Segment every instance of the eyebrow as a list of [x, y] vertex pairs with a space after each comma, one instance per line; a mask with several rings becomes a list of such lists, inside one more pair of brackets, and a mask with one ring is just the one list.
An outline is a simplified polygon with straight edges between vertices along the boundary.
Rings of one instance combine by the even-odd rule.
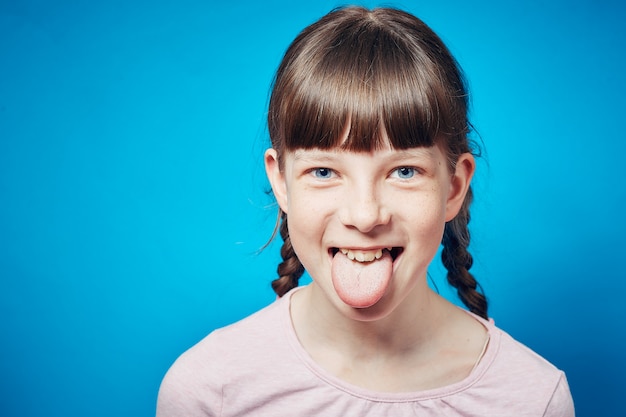
[[[343, 153], [348, 153], [351, 151], [331, 150], [319, 150], [315, 149], [313, 150], [296, 150], [293, 154], [294, 161], [311, 161], [320, 162], [333, 161], [335, 157]], [[430, 147], [419, 147], [407, 149], [393, 150], [393, 153], [389, 157], [393, 160], [399, 160], [417, 157], [434, 157], [434, 150]]]
[[294, 162], [306, 161], [323, 162], [331, 162], [336, 158], [332, 155], [334, 154], [338, 156], [339, 152], [324, 150], [296, 150], [293, 154], [293, 158]]
[[435, 155], [433, 147], [420, 147], [416, 148], [412, 148], [408, 149], [396, 150], [396, 152], [393, 156], [394, 159], [399, 159], [415, 157], [434, 157]]

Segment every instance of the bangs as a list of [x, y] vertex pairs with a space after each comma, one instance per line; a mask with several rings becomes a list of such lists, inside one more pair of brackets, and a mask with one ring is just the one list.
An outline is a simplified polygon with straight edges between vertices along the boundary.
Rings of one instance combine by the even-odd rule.
[[[422, 23], [423, 27], [417, 27], [413, 17], [411, 22], [380, 21], [385, 17], [365, 10], [369, 18], [346, 19], [325, 31], [304, 31], [293, 43], [276, 78], [268, 118], [272, 143], [278, 141], [282, 149], [316, 148], [325, 149], [339, 147], [346, 150], [364, 152], [382, 148], [389, 142], [393, 148], [402, 149], [434, 145], [441, 138], [467, 133], [465, 90], [453, 59], [444, 49], [438, 57], [429, 56], [428, 36], [437, 36]], [[442, 59], [450, 59], [457, 76], [451, 93], [450, 81], [440, 66]], [[417, 34], [405, 32], [409, 22], [411, 27]], [[288, 60], [289, 54], [299, 59]]]

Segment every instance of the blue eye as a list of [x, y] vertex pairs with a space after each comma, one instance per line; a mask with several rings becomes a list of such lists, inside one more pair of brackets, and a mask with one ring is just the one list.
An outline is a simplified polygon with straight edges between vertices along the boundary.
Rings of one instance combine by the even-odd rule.
[[333, 173], [332, 169], [326, 168], [315, 168], [312, 172], [316, 178], [324, 179], [328, 179], [332, 177]]
[[409, 179], [415, 176], [416, 172], [416, 169], [411, 167], [400, 167], [395, 170], [395, 172], [399, 178], [404, 179]]

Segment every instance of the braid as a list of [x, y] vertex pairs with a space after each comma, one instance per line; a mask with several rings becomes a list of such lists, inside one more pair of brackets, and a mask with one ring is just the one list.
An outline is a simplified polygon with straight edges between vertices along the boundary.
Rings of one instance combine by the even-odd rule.
[[[473, 263], [473, 258], [466, 248], [469, 246], [470, 236], [468, 225], [470, 219], [469, 208], [472, 198], [471, 186], [467, 194], [460, 211], [456, 217], [445, 225], [444, 233], [442, 241], [443, 246], [442, 255], [442, 262], [448, 271], [447, 276], [448, 282], [457, 289], [458, 296], [471, 312], [486, 319], [488, 318], [487, 310], [488, 306], [486, 298], [482, 292], [482, 289], [474, 277], [469, 271]], [[477, 286], [480, 291], [477, 291]]]
[[272, 287], [277, 296], [281, 297], [292, 289], [298, 286], [299, 279], [304, 272], [304, 268], [293, 249], [289, 235], [286, 213], [281, 211], [280, 215], [281, 221], [280, 230], [280, 234], [284, 242], [281, 249], [281, 256], [283, 260], [278, 266], [277, 270], [279, 277], [271, 282]]

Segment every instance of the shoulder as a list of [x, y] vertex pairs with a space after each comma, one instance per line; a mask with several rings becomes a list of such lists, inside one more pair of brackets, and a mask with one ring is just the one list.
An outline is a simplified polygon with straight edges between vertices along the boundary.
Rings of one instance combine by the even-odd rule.
[[528, 347], [515, 339], [491, 322], [488, 324], [490, 335], [490, 346], [482, 364], [475, 370], [483, 374], [474, 388], [480, 388], [492, 398], [507, 402], [518, 403], [521, 408], [519, 415], [565, 416], [570, 417], [574, 416], [573, 402], [564, 372]]
[[200, 355], [210, 352], [214, 354], [219, 354], [225, 357], [238, 356], [237, 353], [242, 350], [251, 350], [258, 351], [259, 346], [264, 340], [275, 338], [277, 334], [284, 332], [285, 323], [288, 318], [288, 300], [283, 298], [274, 302], [249, 316], [241, 320], [222, 328], [215, 330], [191, 349], [191, 351], [197, 350]]
[[216, 410], [221, 408], [224, 386], [234, 379], [241, 379], [239, 373], [251, 372], [266, 360], [267, 350], [272, 349], [271, 342], [281, 338], [276, 336], [282, 331], [284, 318], [281, 312], [286, 308], [280, 300], [233, 324], [216, 330], [179, 356], [169, 369], [162, 381], [159, 391], [157, 405], [157, 416], [179, 416], [214, 415], [207, 410]]
[[512, 369], [522, 369], [531, 370], [539, 373], [545, 376], [546, 374], [553, 375], [558, 372], [557, 368], [544, 358], [522, 343], [515, 339], [506, 332], [494, 326], [494, 332], [499, 338], [495, 340], [498, 355], [497, 360], [502, 366], [506, 366]]

